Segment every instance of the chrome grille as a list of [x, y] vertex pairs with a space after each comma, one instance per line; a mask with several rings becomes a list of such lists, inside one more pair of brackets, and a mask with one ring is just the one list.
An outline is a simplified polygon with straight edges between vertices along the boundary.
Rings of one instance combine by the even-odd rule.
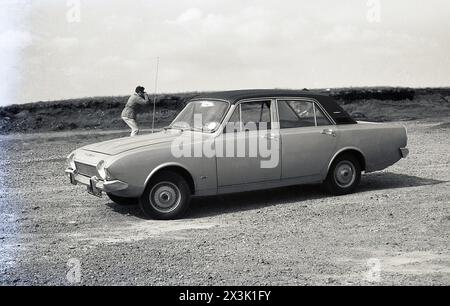
[[90, 177], [96, 176], [100, 176], [98, 174], [98, 172], [95, 166], [85, 164], [77, 162], [75, 162], [76, 170], [79, 174]]

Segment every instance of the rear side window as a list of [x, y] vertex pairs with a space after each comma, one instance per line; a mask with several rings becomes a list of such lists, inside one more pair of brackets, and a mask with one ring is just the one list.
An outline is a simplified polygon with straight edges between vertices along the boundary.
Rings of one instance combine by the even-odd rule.
[[331, 124], [327, 117], [323, 113], [314, 103], [309, 101], [291, 100], [278, 100], [278, 109], [280, 125], [280, 128], [312, 127], [316, 126], [329, 125]]

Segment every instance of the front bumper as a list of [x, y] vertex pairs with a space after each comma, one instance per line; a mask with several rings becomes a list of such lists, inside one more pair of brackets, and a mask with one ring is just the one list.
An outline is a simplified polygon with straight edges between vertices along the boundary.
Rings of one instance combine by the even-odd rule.
[[101, 197], [103, 191], [104, 192], [108, 193], [123, 190], [128, 188], [128, 184], [124, 182], [118, 180], [104, 181], [99, 179], [95, 176], [89, 177], [79, 174], [76, 170], [69, 168], [64, 171], [68, 176], [70, 180], [71, 184], [76, 185], [79, 183], [87, 186], [87, 191], [91, 194], [96, 196]]
[[406, 158], [409, 154], [409, 149], [407, 148], [400, 148], [400, 151], [402, 158]]

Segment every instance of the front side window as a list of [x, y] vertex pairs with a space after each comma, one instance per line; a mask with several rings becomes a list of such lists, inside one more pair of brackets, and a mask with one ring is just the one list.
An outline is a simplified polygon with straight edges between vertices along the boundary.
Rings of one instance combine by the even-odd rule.
[[270, 129], [271, 117], [270, 106], [271, 108], [271, 101], [259, 101], [255, 102], [246, 102], [238, 104], [229, 120], [226, 128], [226, 132], [237, 131], [247, 131], [265, 129]]
[[289, 100], [278, 100], [278, 110], [279, 116], [280, 128], [312, 127], [317, 126], [328, 125], [332, 124], [330, 122], [323, 113], [314, 103], [309, 101]]

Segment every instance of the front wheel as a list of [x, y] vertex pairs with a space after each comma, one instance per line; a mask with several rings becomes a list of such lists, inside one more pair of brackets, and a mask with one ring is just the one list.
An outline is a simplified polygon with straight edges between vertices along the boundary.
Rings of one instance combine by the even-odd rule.
[[336, 195], [342, 195], [352, 193], [356, 188], [359, 184], [361, 177], [361, 167], [359, 161], [352, 155], [346, 154], [337, 157], [333, 162], [329, 170], [329, 172], [325, 182], [325, 185], [330, 192]]
[[190, 199], [190, 189], [185, 179], [177, 173], [170, 171], [164, 171], [159, 173], [153, 178], [151, 179], [139, 201], [140, 208], [147, 217], [165, 220], [178, 218], [185, 212], [189, 205]]

